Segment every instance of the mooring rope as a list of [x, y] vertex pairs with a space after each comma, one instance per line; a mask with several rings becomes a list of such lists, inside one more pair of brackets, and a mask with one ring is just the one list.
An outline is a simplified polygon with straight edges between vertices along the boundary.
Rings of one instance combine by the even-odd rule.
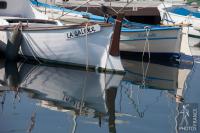
[[84, 107], [84, 105], [85, 91], [86, 89], [88, 77], [88, 72], [87, 70], [84, 78], [84, 82], [82, 90], [81, 102], [80, 105], [79, 114], [83, 113], [82, 112], [82, 108]]
[[88, 32], [87, 31], [88, 27], [88, 23], [86, 23], [86, 27], [85, 25], [86, 31], [85, 41], [86, 51], [86, 71], [88, 71], [89, 65], [89, 56], [88, 43]]
[[[24, 34], [25, 39], [24, 39], [28, 47], [28, 48], [35, 60], [36, 60], [38, 63], [43, 64], [39, 61], [39, 59], [38, 60], [36, 56], [37, 55], [39, 57], [35, 50], [33, 49], [33, 47], [31, 47], [31, 44], [29, 43], [30, 41], [28, 41], [28, 37]], [[22, 53], [23, 54], [23, 53]], [[35, 53], [35, 54], [34, 53]], [[36, 54], [36, 55], [35, 54]]]
[[[150, 62], [150, 46], [149, 39], [148, 39], [150, 31], [150, 27], [149, 26], [145, 26], [144, 28], [146, 32], [145, 43], [143, 50], [142, 57], [142, 76], [143, 74], [142, 83], [142, 88], [145, 88], [145, 82], [148, 70], [148, 69]], [[146, 49], [147, 46], [148, 58], [148, 62], [146, 68], [144, 68], [144, 57]]]
[[[86, 71], [88, 71], [89, 67], [89, 55], [88, 42], [88, 22], [87, 22], [85, 27], [86, 29], [86, 36], [85, 37], [86, 41], [85, 39], [86, 45]], [[88, 5], [87, 7], [86, 14], [88, 11]]]
[[76, 114], [73, 114], [73, 118], [72, 119], [74, 124], [73, 125], [72, 129], [72, 133], [75, 133], [77, 125], [76, 118], [77, 120], [77, 118]]

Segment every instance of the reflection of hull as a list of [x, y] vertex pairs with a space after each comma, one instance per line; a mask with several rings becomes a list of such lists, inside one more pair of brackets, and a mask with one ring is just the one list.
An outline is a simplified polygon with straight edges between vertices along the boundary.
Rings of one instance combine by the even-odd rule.
[[105, 90], [113, 87], [117, 87], [122, 77], [121, 75], [116, 75], [101, 73], [89, 72], [78, 70], [69, 69], [57, 67], [38, 66], [34, 66], [29, 64], [23, 64], [20, 68], [19, 74], [20, 80], [20, 87], [25, 89], [31, 91], [36, 94], [35, 96], [39, 99], [58, 103], [56, 104], [62, 106], [65, 108], [73, 108], [78, 109], [82, 108], [87, 107], [94, 109], [98, 112], [102, 112], [106, 113], [107, 109], [105, 103]]
[[[186, 78], [190, 71], [190, 69], [180, 69], [176, 67], [164, 65], [162, 65], [151, 63], [137, 61], [123, 60], [124, 64], [124, 67], [128, 72], [124, 78], [124, 80], [132, 82], [132, 83], [142, 85], [143, 81], [144, 82], [146, 87], [148, 87], [158, 89], [166, 89], [170, 90], [172, 89], [183, 88], [183, 86], [184, 82], [182, 84], [181, 80], [185, 81]], [[145, 77], [145, 72], [147, 73]]]

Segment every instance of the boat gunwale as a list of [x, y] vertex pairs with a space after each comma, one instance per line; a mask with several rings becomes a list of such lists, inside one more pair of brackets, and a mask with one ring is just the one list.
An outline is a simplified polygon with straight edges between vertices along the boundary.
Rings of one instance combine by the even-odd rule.
[[[151, 31], [162, 31], [167, 30], [165, 31], [170, 30], [179, 30], [182, 28], [180, 27], [168, 27], [170, 26], [156, 27], [157, 28], [153, 27], [151, 29], [151, 25], [148, 29]], [[123, 27], [121, 31], [124, 32], [146, 32], [147, 29], [145, 28], [141, 29], [143, 28], [136, 29], [132, 29]]]
[[[97, 24], [101, 26], [102, 27], [110, 27], [114, 26], [110, 23], [97, 22], [96, 24], [96, 22], [94, 23], [88, 22], [80, 24], [66, 25], [61, 25], [63, 26], [58, 25], [52, 26], [38, 27], [34, 26], [36, 27], [30, 27], [29, 24], [31, 24], [27, 22], [26, 24], [22, 24], [22, 30], [25, 31], [33, 31], [48, 30], [58, 30], [69, 29], [84, 28], [87, 26], [91, 26]], [[54, 22], [57, 22], [55, 21], [44, 20], [38, 19], [14, 19], [15, 21], [18, 20], [20, 24], [20, 20], [26, 21], [31, 20], [31, 21], [41, 23], [39, 22], [44, 22], [44, 24], [49, 24], [45, 22], [50, 22], [51, 25], [53, 21]], [[0, 31], [9, 31], [14, 30], [17, 25], [17, 24], [13, 25], [6, 25], [0, 26]], [[8, 19], [8, 20], [12, 20], [12, 19]], [[4, 20], [6, 20], [5, 18]]]

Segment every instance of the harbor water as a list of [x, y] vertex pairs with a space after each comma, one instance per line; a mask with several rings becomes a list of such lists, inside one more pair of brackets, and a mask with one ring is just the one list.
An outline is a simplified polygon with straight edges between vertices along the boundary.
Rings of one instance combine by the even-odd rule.
[[[199, 48], [192, 48], [193, 60], [193, 65], [190, 63], [185, 63], [153, 61], [131, 60], [123, 59], [123, 64], [126, 70], [126, 75], [99, 73], [95, 71], [85, 71], [69, 67], [58, 66], [39, 64], [35, 64], [28, 62], [5, 62], [2, 58], [0, 64], [0, 133], [80, 133], [134, 133], [177, 133], [179, 132], [196, 133], [200, 132], [198, 119], [199, 109], [195, 115], [194, 109], [200, 105], [200, 90], [199, 86], [200, 72], [200, 55], [198, 55]], [[187, 116], [187, 122], [183, 114], [183, 107], [188, 107], [189, 113], [193, 115]]]

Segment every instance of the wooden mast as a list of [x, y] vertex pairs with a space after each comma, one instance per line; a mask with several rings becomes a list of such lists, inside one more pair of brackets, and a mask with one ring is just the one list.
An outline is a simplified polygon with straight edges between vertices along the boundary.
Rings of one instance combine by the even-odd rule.
[[119, 48], [120, 38], [121, 28], [124, 15], [123, 13], [119, 13], [117, 16], [116, 20], [115, 21], [114, 31], [112, 37], [111, 43], [109, 51], [110, 55], [115, 56], [119, 56], [120, 54]]

